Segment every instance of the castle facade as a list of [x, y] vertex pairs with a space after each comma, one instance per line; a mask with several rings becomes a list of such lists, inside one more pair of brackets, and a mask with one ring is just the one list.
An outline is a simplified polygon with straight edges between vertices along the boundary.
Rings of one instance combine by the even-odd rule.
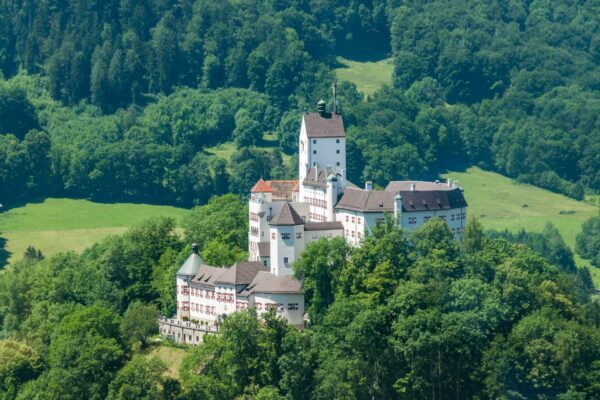
[[272, 310], [300, 329], [305, 325], [302, 283], [293, 277], [292, 265], [309, 243], [322, 238], [344, 237], [348, 243], [358, 246], [376, 225], [384, 221], [386, 214], [392, 216], [397, 225], [407, 231], [412, 231], [434, 217], [444, 219], [457, 239], [461, 239], [466, 222], [467, 205], [461, 188], [453, 182], [392, 181], [382, 190], [375, 190], [369, 180], [361, 188], [347, 180], [345, 132], [342, 116], [335, 112], [327, 113], [324, 101], [320, 101], [316, 113], [303, 113], [299, 138], [299, 163], [298, 180], [259, 180], [250, 191], [248, 246], [249, 260], [223, 269], [206, 265], [198, 253], [198, 247], [193, 245], [192, 253], [176, 274], [177, 290], [177, 314], [174, 319], [159, 319], [161, 333], [177, 341], [195, 344], [201, 342], [204, 334], [214, 332], [224, 317], [238, 310], [253, 308], [260, 314]]

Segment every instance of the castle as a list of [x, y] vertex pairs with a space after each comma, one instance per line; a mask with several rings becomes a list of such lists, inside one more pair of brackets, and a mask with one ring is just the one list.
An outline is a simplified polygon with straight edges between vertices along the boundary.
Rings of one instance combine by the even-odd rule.
[[304, 326], [304, 298], [301, 282], [293, 277], [292, 265], [308, 244], [320, 238], [344, 237], [349, 244], [358, 246], [375, 225], [382, 222], [388, 213], [404, 231], [412, 231], [434, 217], [444, 219], [457, 239], [461, 239], [466, 220], [467, 205], [461, 188], [453, 182], [392, 181], [382, 190], [374, 190], [369, 180], [362, 189], [347, 180], [345, 132], [342, 116], [335, 109], [327, 113], [325, 102], [321, 100], [318, 104], [316, 113], [303, 113], [299, 138], [299, 180], [259, 180], [251, 190], [249, 202], [248, 262], [240, 262], [228, 268], [219, 268], [206, 265], [198, 253], [198, 247], [193, 245], [191, 254], [176, 274], [177, 290], [177, 314], [175, 319], [159, 319], [161, 333], [179, 342], [200, 343], [204, 334], [215, 331], [223, 317], [238, 310], [253, 308], [260, 314], [272, 310], [299, 328]]

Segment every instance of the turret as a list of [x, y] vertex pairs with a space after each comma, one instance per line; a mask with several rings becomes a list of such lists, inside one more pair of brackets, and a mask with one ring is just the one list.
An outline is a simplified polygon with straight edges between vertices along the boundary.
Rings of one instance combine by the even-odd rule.
[[394, 220], [397, 225], [397, 226], [401, 227], [402, 209], [402, 196], [398, 193], [397, 193], [394, 200]]
[[336, 174], [331, 174], [327, 177], [326, 192], [326, 199], [327, 213], [326, 215], [327, 221], [335, 221], [334, 214], [334, 208], [336, 204], [338, 195], [338, 180]]
[[271, 273], [277, 276], [292, 275], [291, 264], [296, 260], [300, 253], [304, 248], [304, 221], [289, 203], [285, 202], [270, 223]]
[[191, 245], [192, 253], [182, 265], [176, 274], [177, 296], [177, 319], [189, 318], [189, 312], [190, 296], [189, 283], [199, 271], [204, 262], [199, 254], [199, 246], [195, 243]]

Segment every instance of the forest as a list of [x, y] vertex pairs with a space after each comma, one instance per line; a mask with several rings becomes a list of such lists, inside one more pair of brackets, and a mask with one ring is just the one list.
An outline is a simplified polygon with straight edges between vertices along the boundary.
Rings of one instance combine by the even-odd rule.
[[[579, 199], [600, 189], [600, 155], [599, 100], [598, 95], [600, 42], [598, 9], [595, 2], [543, 1], [479, 1], [461, 3], [438, 0], [425, 2], [392, 0], [350, 1], [313, 0], [220, 2], [183, 0], [97, 1], [66, 0], [44, 1], [0, 1], [0, 69], [4, 78], [0, 86], [0, 184], [6, 188], [4, 202], [23, 201], [38, 196], [84, 197], [105, 201], [138, 201], [186, 206], [206, 203], [212, 195], [232, 192], [244, 194], [257, 177], [289, 177], [295, 169], [281, 159], [295, 155], [300, 112], [313, 109], [319, 98], [331, 100], [329, 90], [338, 53], [359, 58], [390, 54], [395, 61], [394, 84], [365, 99], [352, 83], [339, 82], [340, 103], [348, 133], [350, 164], [349, 178], [357, 183], [369, 179], [382, 186], [388, 179], [434, 179], [450, 166], [476, 165]], [[208, 147], [233, 141], [237, 149], [232, 159], [211, 156]], [[276, 134], [278, 145], [265, 151], [263, 139], [265, 133]]]
[[[149, 399], [191, 400], [360, 399], [538, 399], [583, 400], [600, 398], [600, 308], [588, 270], [575, 266], [574, 255], [551, 224], [541, 232], [484, 232], [476, 219], [470, 220], [461, 246], [441, 220], [434, 219], [409, 236], [387, 221], [356, 249], [339, 240], [314, 242], [292, 268], [304, 282], [310, 326], [299, 332], [271, 314], [261, 324], [251, 310], [226, 318], [220, 334], [187, 351], [178, 378], [165, 376], [166, 364], [146, 355], [157, 332], [156, 314], [173, 315], [175, 305], [174, 272], [190, 253], [189, 243], [200, 243], [202, 257], [212, 265], [228, 265], [247, 256], [247, 191], [257, 179], [294, 177], [300, 113], [313, 110], [321, 97], [332, 107], [330, 88], [339, 55], [352, 59], [393, 57], [393, 82], [367, 98], [350, 82], [338, 81], [338, 97], [347, 132], [348, 178], [357, 184], [371, 179], [377, 187], [396, 179], [434, 179], [448, 170], [474, 165], [578, 199], [600, 193], [600, 4], [595, 1], [301, 0], [0, 0], [0, 201], [7, 206], [49, 196], [176, 205], [193, 209], [182, 223], [183, 237], [171, 219], [155, 219], [99, 242], [81, 254], [63, 253], [50, 257], [31, 247], [22, 259], [0, 273], [0, 398], [10, 400]], [[600, 266], [600, 216], [587, 221], [577, 239], [577, 253]], [[217, 156], [211, 149], [233, 143], [231, 157]]]
[[600, 397], [600, 303], [591, 297], [593, 287], [587, 270], [574, 267], [570, 250], [550, 226], [541, 236], [527, 238], [532, 247], [541, 248], [551, 242], [555, 251], [544, 256], [513, 239], [484, 234], [478, 220], [470, 220], [462, 247], [442, 220], [434, 219], [408, 236], [389, 220], [374, 230], [361, 247], [351, 247], [341, 238], [313, 242], [293, 266], [296, 276], [303, 278], [310, 326], [301, 332], [271, 312], [260, 322], [252, 310], [236, 313], [225, 319], [219, 335], [206, 337], [204, 344], [187, 350], [177, 379], [165, 375], [166, 365], [158, 359], [144, 355], [157, 331], [156, 314], [172, 315], [175, 307], [174, 273], [192, 250], [185, 244], [193, 240], [201, 244], [201, 255], [215, 265], [232, 263], [246, 244], [247, 220], [243, 203], [233, 194], [212, 199], [208, 205], [195, 208], [185, 219], [185, 239], [174, 233], [174, 220], [152, 219], [121, 236], [110, 237], [79, 255], [67, 252], [48, 258], [31, 248], [26, 257], [0, 275], [0, 361], [0, 393], [3, 399], [120, 399], [175, 400], [326, 399], [594, 399]]

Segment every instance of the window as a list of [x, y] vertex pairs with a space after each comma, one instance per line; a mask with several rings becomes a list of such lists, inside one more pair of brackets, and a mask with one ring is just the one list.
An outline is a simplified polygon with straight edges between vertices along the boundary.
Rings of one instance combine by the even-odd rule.
[[288, 310], [297, 310], [299, 309], [298, 304], [299, 303], [289, 303], [288, 306]]
[[284, 233], [286, 232], [282, 233], [281, 234], [281, 238], [285, 240], [290, 239], [290, 233]]
[[302, 232], [297, 232], [296, 234], [296, 238], [299, 239], [303, 238], [302, 237]]
[[356, 217], [352, 216], [352, 223], [355, 223], [355, 218]]
[[267, 260], [263, 260], [263, 264], [266, 268], [267, 264]]
[[349, 232], [347, 228], [345, 231], [346, 238], [347, 237], [349, 237]]
[[423, 221], [426, 222], [432, 217], [429, 216], [427, 216], [423, 218]]
[[454, 221], [455, 219], [455, 214], [451, 214], [451, 221]]
[[316, 144], [316, 140], [313, 140], [313, 144]]
[[336, 151], [336, 154], [340, 154], [340, 150], [338, 148]]
[[411, 224], [416, 224], [417, 220], [417, 218], [415, 217], [409, 217], [408, 219], [408, 223]]
[[361, 217], [358, 217], [358, 224], [361, 224], [362, 222], [362, 221]]
[[448, 220], [447, 219], [447, 217], [445, 216], [440, 216], [440, 218], [444, 221]]
[[355, 237], [355, 232], [353, 229], [351, 232], [351, 237], [355, 238], [353, 237]]
[[336, 143], [339, 144], [340, 142], [340, 140], [338, 139], [336, 139]]
[[345, 217], [346, 222], [349, 222], [349, 217], [347, 214]]
[[340, 162], [336, 162], [336, 165], [339, 166], [340, 166]]
[[315, 150], [313, 150], [313, 154], [317, 154], [317, 151]]
[[289, 257], [284, 257], [283, 262], [285, 263], [283, 264], [288, 264], [289, 259], [287, 258]]

